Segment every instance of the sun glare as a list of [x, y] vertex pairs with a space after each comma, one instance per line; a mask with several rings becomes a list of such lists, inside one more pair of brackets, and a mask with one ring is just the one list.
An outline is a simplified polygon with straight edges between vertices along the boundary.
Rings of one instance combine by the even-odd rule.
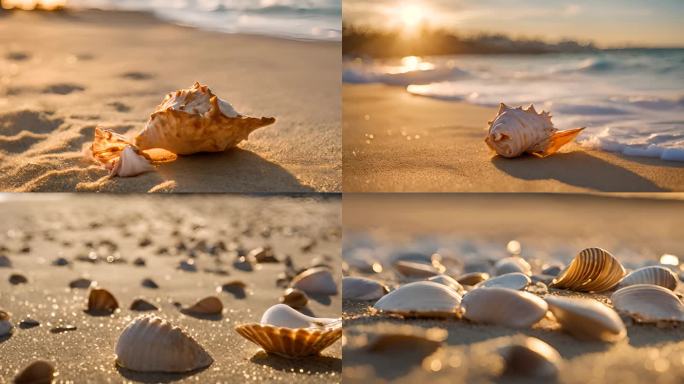
[[423, 22], [425, 16], [423, 8], [415, 4], [404, 4], [399, 9], [399, 14], [403, 30], [407, 33], [412, 33], [416, 32]]
[[2, 7], [6, 9], [11, 9], [32, 10], [36, 9], [49, 10], [54, 10], [62, 8], [66, 5], [66, 0], [2, 0]]

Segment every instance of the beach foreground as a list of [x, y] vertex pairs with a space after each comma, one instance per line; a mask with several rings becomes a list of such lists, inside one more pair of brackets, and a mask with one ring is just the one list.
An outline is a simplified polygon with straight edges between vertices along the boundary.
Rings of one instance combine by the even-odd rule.
[[[342, 363], [339, 341], [314, 358], [290, 359], [269, 355], [234, 331], [237, 324], [258, 322], [266, 309], [278, 303], [284, 288], [275, 283], [287, 268], [283, 260], [288, 255], [296, 268], [308, 267], [313, 263], [327, 264], [339, 276], [340, 206], [338, 198], [170, 197], [166, 198], [34, 195], [30, 198], [15, 197], [9, 202], [2, 202], [3, 221], [0, 225], [4, 255], [10, 259], [11, 266], [0, 267], [0, 308], [11, 313], [15, 328], [12, 336], [0, 338], [0, 377], [10, 381], [20, 369], [37, 359], [50, 361], [56, 368], [58, 382], [120, 382], [124, 379], [137, 382], [277, 382], [326, 383], [339, 381]], [[133, 319], [147, 314], [157, 315], [184, 329], [195, 338], [214, 359], [214, 363], [204, 370], [187, 374], [137, 373], [115, 365], [114, 348], [123, 329]], [[69, 288], [69, 283], [78, 278], [87, 278], [111, 292], [119, 303], [120, 310], [110, 316], [94, 316], [84, 312], [88, 295], [88, 289]], [[304, 312], [317, 317], [340, 317], [341, 295], [311, 297]], [[224, 310], [221, 316], [197, 317], [181, 313], [178, 306], [186, 307], [211, 294], [222, 300]], [[237, 254], [269, 245], [280, 262], [255, 264], [250, 272], [244, 264], [235, 264]], [[135, 298], [142, 298], [159, 307], [159, 311], [136, 312], [128, 308]], [[221, 286], [232, 281], [245, 282], [245, 290], [221, 290]], [[23, 274], [27, 283], [14, 285], [8, 281], [11, 274]], [[41, 323], [39, 327], [31, 328], [18, 325], [29, 317]], [[152, 279], [159, 288], [141, 284], [146, 278]], [[75, 330], [59, 332], [55, 328], [75, 325]], [[179, 263], [194, 259], [194, 266]]]
[[[439, 253], [450, 260], [461, 260], [463, 268], [475, 268], [507, 256], [506, 244], [515, 238], [522, 246], [522, 256], [531, 262], [535, 274], [542, 263], [569, 262], [576, 253], [586, 247], [602, 247], [610, 251], [627, 269], [656, 264], [663, 253], [681, 255], [684, 249], [681, 239], [684, 203], [681, 199], [667, 199], [566, 195], [558, 196], [529, 194], [515, 195], [345, 195], [343, 258], [350, 263], [349, 275], [366, 276], [395, 288], [404, 283], [391, 265], [392, 258], [402, 255]], [[363, 302], [344, 300], [343, 305], [345, 334], [343, 382], [433, 382], [437, 383], [508, 382], [554, 382], [544, 378], [539, 380], [502, 376], [503, 365], [496, 350], [523, 335], [539, 338], [559, 351], [562, 359], [557, 383], [639, 382], [678, 383], [684, 379], [684, 330], [681, 326], [637, 324], [626, 320], [627, 338], [615, 343], [579, 340], [561, 331], [556, 320], [545, 318], [530, 328], [516, 329], [461, 320], [405, 319], [376, 313], [372, 309], [373, 301]], [[399, 344], [389, 351], [373, 352], [366, 349], [367, 342], [376, 335], [401, 331], [407, 324], [419, 330], [436, 327], [447, 331], [448, 335], [440, 348], [414, 343]], [[354, 268], [351, 260], [360, 255], [370, 255], [385, 265], [382, 273], [366, 274]], [[611, 292], [588, 294], [550, 289], [548, 294], [590, 297], [608, 304]], [[680, 296], [684, 293], [681, 280], [676, 291]], [[676, 270], [682, 278], [681, 264]]]
[[513, 159], [494, 157], [492, 152], [484, 143], [486, 123], [496, 115], [496, 110], [467, 104], [442, 101], [409, 95], [403, 88], [380, 85], [356, 85], [344, 84], [343, 89], [344, 170], [344, 191], [349, 192], [558, 192], [657, 192], [684, 191], [684, 165], [680, 162], [669, 162], [649, 158], [627, 157], [612, 153], [585, 149], [574, 143], [563, 148], [558, 154], [542, 159], [530, 156]]
[[[0, 190], [8, 191], [197, 192], [272, 192], [341, 191], [341, 138], [339, 118], [340, 102], [340, 44], [332, 42], [307, 42], [255, 36], [222, 34], [178, 26], [160, 21], [149, 14], [132, 12], [76, 11], [50, 13], [38, 12], [0, 12]], [[109, 179], [106, 172], [85, 159], [82, 153], [83, 145], [92, 141], [95, 126], [100, 125], [120, 133], [135, 133], [142, 129], [150, 114], [168, 92], [191, 86], [196, 81], [209, 85], [215, 94], [227, 100], [242, 114], [253, 116], [274, 116], [276, 124], [255, 131], [237, 148], [221, 153], [191, 155], [159, 166], [158, 171], [132, 178]]]

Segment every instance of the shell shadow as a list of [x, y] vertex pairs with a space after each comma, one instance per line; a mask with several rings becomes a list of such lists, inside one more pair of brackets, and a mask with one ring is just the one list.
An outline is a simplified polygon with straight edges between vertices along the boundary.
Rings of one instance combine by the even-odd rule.
[[121, 367], [115, 363], [115, 367], [119, 374], [128, 380], [137, 382], [148, 383], [169, 383], [179, 381], [198, 373], [199, 373], [207, 369], [209, 367], [202, 368], [197, 370], [184, 373], [138, 372]]
[[667, 190], [660, 187], [651, 181], [631, 171], [598, 158], [582, 151], [577, 151], [568, 153], [558, 153], [542, 159], [529, 155], [509, 159], [498, 156], [493, 157], [491, 161], [498, 169], [514, 177], [525, 180], [544, 180], [553, 179], [573, 186], [605, 192], [667, 192]]
[[309, 298], [310, 299], [315, 301], [319, 303], [320, 304], [327, 306], [331, 305], [332, 301], [330, 295], [320, 294], [308, 294]]
[[184, 309], [180, 309], [180, 312], [187, 316], [202, 320], [216, 321], [220, 321], [224, 318], [222, 314], [203, 314], [197, 313]]
[[342, 359], [336, 357], [326, 356], [312, 356], [296, 359], [285, 358], [277, 355], [269, 354], [261, 349], [250, 358], [250, 362], [271, 368], [278, 371], [289, 372], [305, 372], [310, 375], [317, 374], [323, 374], [333, 372], [340, 374], [342, 370]]

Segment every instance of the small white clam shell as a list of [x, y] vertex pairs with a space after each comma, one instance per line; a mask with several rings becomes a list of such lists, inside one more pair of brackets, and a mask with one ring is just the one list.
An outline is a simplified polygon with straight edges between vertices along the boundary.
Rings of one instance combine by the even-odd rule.
[[110, 176], [129, 177], [135, 176], [155, 170], [154, 168], [148, 159], [137, 153], [131, 146], [127, 146], [123, 150], [120, 157], [114, 162], [110, 171]]
[[519, 328], [529, 327], [540, 320], [545, 316], [548, 306], [544, 300], [530, 293], [498, 287], [478, 288], [468, 292], [463, 298], [462, 305], [465, 318], [474, 322], [495, 324]]
[[649, 284], [658, 285], [674, 291], [678, 284], [678, 278], [670, 269], [660, 266], [646, 266], [632, 272], [623, 278], [619, 285], [620, 287], [624, 287], [637, 284]]
[[213, 361], [212, 357], [190, 336], [179, 328], [156, 316], [145, 316], [134, 319], [124, 330], [118, 340], [115, 351], [117, 364], [131, 370], [143, 372], [188, 372], [209, 366]]
[[549, 305], [549, 309], [554, 315], [565, 331], [580, 339], [616, 342], [626, 337], [626, 329], [623, 322], [617, 313], [612, 309], [596, 300], [583, 298], [571, 298], [555, 296], [546, 296], [545, 299]]
[[531, 282], [531, 279], [526, 275], [522, 273], [518, 272], [514, 272], [501, 275], [491, 278], [476, 285], [476, 287], [480, 288], [485, 287], [500, 287], [512, 289], [517, 290], [521, 290], [528, 286]]
[[622, 279], [625, 274], [625, 269], [616, 258], [607, 251], [600, 248], [588, 248], [581, 251], [572, 261], [568, 267], [564, 270], [553, 280], [552, 287], [584, 292], [602, 292], [611, 289]]
[[502, 259], [496, 262], [494, 266], [494, 275], [500, 275], [517, 272], [522, 273], [526, 275], [531, 275], [531, 267], [529, 263], [521, 257], [517, 256], [511, 256]]
[[344, 300], [354, 300], [361, 301], [376, 300], [388, 293], [388, 288], [382, 284], [374, 280], [361, 277], [344, 277], [342, 280], [342, 295]]
[[406, 316], [421, 317], [450, 317], [458, 315], [458, 309], [461, 302], [461, 296], [454, 290], [442, 284], [428, 281], [419, 281], [404, 285], [384, 296], [375, 303], [374, 308], [384, 312], [393, 313]]
[[291, 282], [291, 287], [299, 289], [309, 294], [314, 294], [335, 295], [338, 293], [337, 286], [330, 270], [324, 267], [315, 267], [306, 270], [294, 277]]
[[562, 359], [557, 350], [543, 341], [533, 337], [522, 337], [514, 340], [510, 344], [499, 349], [499, 352], [505, 362], [504, 374], [509, 375], [531, 377], [552, 377], [557, 376]]
[[657, 285], [643, 284], [635, 284], [617, 290], [611, 297], [614, 308], [619, 312], [628, 315], [637, 321], [645, 323], [656, 322], [684, 322], [684, 305], [680, 299], [669, 289]]
[[464, 287], [457, 281], [449, 276], [447, 275], [441, 274], [428, 278], [427, 281], [431, 281], [437, 283], [442, 284], [456, 291], [460, 295], [464, 295], [465, 291]]

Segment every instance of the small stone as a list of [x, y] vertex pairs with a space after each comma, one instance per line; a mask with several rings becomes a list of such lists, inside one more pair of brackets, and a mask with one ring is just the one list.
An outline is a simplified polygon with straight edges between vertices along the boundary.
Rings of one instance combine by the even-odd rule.
[[187, 259], [189, 260], [184, 260], [180, 262], [178, 268], [185, 271], [190, 272], [197, 272], [197, 266], [195, 265], [195, 261], [192, 259]]
[[19, 327], [23, 329], [28, 329], [40, 326], [40, 322], [34, 319], [30, 318], [27, 317], [19, 323]]
[[11, 284], [16, 285], [20, 284], [24, 284], [28, 282], [28, 280], [24, 275], [18, 274], [11, 274], [8, 280]]
[[79, 278], [74, 280], [69, 283], [69, 287], [75, 289], [85, 289], [89, 288], [94, 285], [92, 280], [84, 278]]
[[135, 299], [132, 303], [130, 307], [131, 310], [138, 311], [154, 311], [158, 310], [158, 307], [157, 307], [153, 304], [143, 299]]
[[155, 289], [159, 288], [158, 284], [156, 282], [149, 278], [144, 278], [141, 285], [147, 288]]
[[69, 262], [66, 258], [62, 257], [59, 257], [52, 262], [53, 265], [58, 266], [65, 266], [69, 264]]
[[54, 334], [62, 333], [76, 330], [77, 328], [76, 326], [67, 324], [68, 325], [62, 325], [54, 327], [50, 329], [50, 332]]
[[145, 259], [139, 257], [133, 260], [133, 265], [138, 266], [145, 266], [146, 264], [146, 263]]

